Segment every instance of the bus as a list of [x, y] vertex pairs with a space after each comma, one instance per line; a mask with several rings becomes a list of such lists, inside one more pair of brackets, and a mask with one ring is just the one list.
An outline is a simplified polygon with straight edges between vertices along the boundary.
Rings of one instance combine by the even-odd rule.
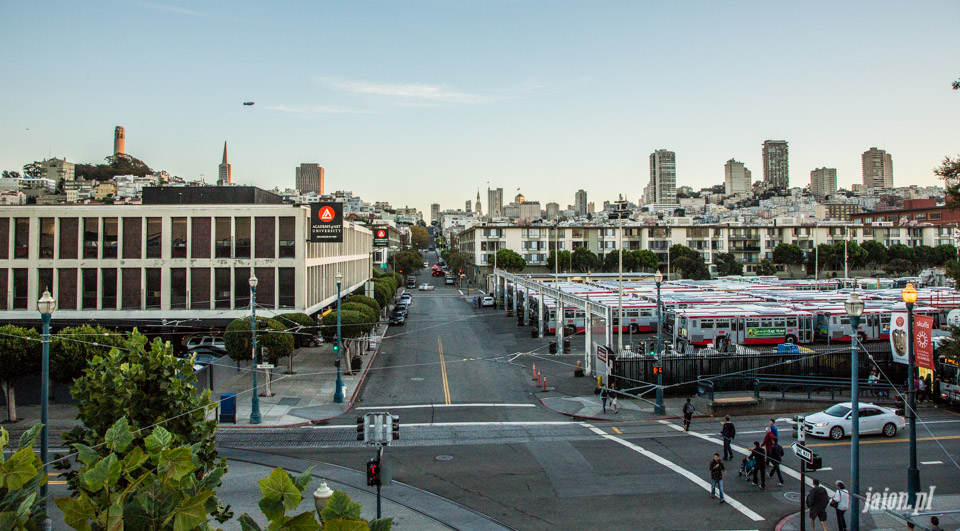
[[939, 355], [937, 361], [936, 380], [939, 387], [940, 399], [949, 404], [955, 406], [960, 405], [960, 356], [953, 354], [947, 355]]
[[721, 341], [747, 345], [793, 343], [812, 343], [814, 338], [814, 315], [810, 312], [802, 311], [780, 306], [762, 306], [753, 304], [740, 306], [719, 306], [697, 309], [679, 309], [671, 311], [675, 324], [672, 333], [678, 352], [684, 352], [687, 345], [705, 346], [716, 345]]
[[[834, 341], [849, 342], [851, 338], [850, 318], [842, 304], [830, 304], [832, 305], [798, 306], [804, 310], [816, 314], [816, 339], [823, 341]], [[861, 317], [857, 335], [860, 342], [889, 340], [890, 331], [890, 319], [893, 312], [906, 312], [904, 304], [885, 306], [875, 306], [868, 303]], [[922, 306], [914, 307], [914, 315], [926, 315], [933, 316], [937, 320], [938, 313], [936, 308]]]

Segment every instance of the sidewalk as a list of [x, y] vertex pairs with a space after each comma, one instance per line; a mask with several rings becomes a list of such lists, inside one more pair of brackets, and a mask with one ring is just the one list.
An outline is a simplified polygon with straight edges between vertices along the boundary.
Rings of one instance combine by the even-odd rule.
[[[869, 510], [863, 514], [863, 507], [861, 503], [860, 525], [862, 529], [870, 529], [876, 531], [899, 531], [907, 528], [903, 519], [892, 515], [885, 511]], [[960, 507], [960, 495], [950, 495], [936, 496], [932, 498], [931, 511], [943, 510], [955, 510]], [[776, 527], [776, 531], [798, 531], [800, 527], [800, 512], [789, 515], [781, 520]], [[960, 529], [960, 514], [939, 515], [940, 527], [946, 530]], [[916, 524], [918, 529], [930, 529], [930, 516], [925, 516], [910, 517], [910, 521]], [[828, 517], [827, 524], [830, 529], [835, 528], [837, 524], [835, 510], [828, 507], [827, 511]], [[847, 510], [846, 519], [849, 528], [850, 520], [850, 515]], [[806, 529], [812, 529], [808, 518], [806, 524]], [[803, 517], [808, 517], [808, 513], [804, 512]]]

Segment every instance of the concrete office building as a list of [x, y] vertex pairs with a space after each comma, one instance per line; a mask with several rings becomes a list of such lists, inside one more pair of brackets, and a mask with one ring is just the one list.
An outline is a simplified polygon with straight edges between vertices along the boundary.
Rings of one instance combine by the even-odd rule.
[[431, 206], [431, 222], [435, 222], [439, 223], [440, 213], [440, 205], [437, 203], [432, 203]]
[[819, 201], [825, 197], [836, 193], [837, 189], [837, 176], [835, 168], [828, 168], [824, 167], [811, 171], [810, 191]]
[[218, 178], [217, 182], [218, 186], [228, 185], [232, 183], [232, 168], [228, 161], [227, 142], [225, 141], [223, 150], [222, 161], [218, 168]]
[[119, 155], [125, 154], [125, 130], [123, 126], [116, 126], [115, 131], [113, 153], [115, 155], [121, 154]]
[[550, 202], [545, 205], [546, 215], [547, 220], [556, 220], [559, 216], [560, 211], [560, 207], [558, 203], [554, 202]]
[[743, 193], [749, 193], [752, 189], [752, 175], [749, 169], [747, 169], [743, 163], [730, 158], [724, 166], [724, 191], [725, 195], [731, 195]]
[[676, 185], [676, 167], [675, 152], [663, 149], [652, 152], [649, 158], [650, 164], [650, 181], [644, 191], [643, 204], [678, 204]]
[[788, 142], [781, 140], [766, 140], [762, 146], [763, 170], [764, 174], [763, 178], [764, 182], [769, 188], [777, 190], [787, 190], [789, 187], [789, 161]]
[[891, 155], [884, 150], [879, 149], [875, 147], [871, 147], [870, 149], [862, 154], [862, 165], [863, 185], [867, 188], [892, 188], [894, 185], [893, 168]]
[[581, 189], [576, 192], [575, 196], [574, 207], [574, 211], [577, 216], [586, 216], [587, 212], [587, 205], [588, 201], [587, 196], [587, 192]]
[[302, 163], [296, 170], [296, 189], [302, 194], [313, 192], [319, 195], [324, 195], [324, 168], [315, 163]]
[[492, 189], [488, 188], [488, 201], [487, 199], [488, 217], [492, 219], [498, 218], [503, 216], [503, 188]]

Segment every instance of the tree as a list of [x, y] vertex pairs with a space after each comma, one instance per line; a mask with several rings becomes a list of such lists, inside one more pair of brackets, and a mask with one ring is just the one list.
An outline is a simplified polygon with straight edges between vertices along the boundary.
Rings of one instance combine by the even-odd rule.
[[715, 256], [715, 263], [717, 268], [717, 272], [719, 276], [743, 275], [743, 264], [739, 262], [733, 253], [717, 253]]
[[120, 348], [126, 344], [127, 340], [123, 333], [100, 326], [81, 325], [76, 327], [62, 329], [52, 337], [50, 352], [50, 374], [52, 379], [60, 382], [69, 384], [79, 377], [92, 359], [97, 356], [104, 356], [114, 347]]
[[769, 275], [776, 275], [776, 267], [774, 263], [766, 259], [762, 259], [758, 265], [756, 270], [758, 275], [768, 276]]
[[378, 316], [381, 311], [381, 307], [374, 298], [368, 297], [364, 295], [355, 294], [348, 297], [343, 302], [350, 303], [356, 303], [365, 304], [373, 309]]
[[597, 256], [586, 247], [577, 247], [572, 254], [572, 269], [577, 272], [586, 273], [596, 271], [600, 266], [600, 262]]
[[419, 252], [413, 249], [410, 249], [400, 252], [395, 255], [395, 261], [397, 269], [407, 275], [413, 275], [419, 272], [423, 266], [423, 259]]
[[307, 345], [311, 338], [316, 335], [317, 328], [316, 323], [312, 317], [303, 313], [294, 313], [279, 314], [274, 318], [293, 336], [294, 342], [294, 348], [300, 348]]
[[899, 275], [912, 273], [917, 269], [913, 261], [897, 258], [889, 261], [888, 263], [883, 266], [883, 270], [889, 274], [894, 275]]
[[2, 174], [2, 178], [8, 178], [19, 179], [20, 177], [20, 172], [16, 171], [13, 171], [3, 170]]
[[[934, 174], [944, 180], [946, 196], [946, 203], [950, 208], [955, 209], [960, 208], [960, 156], [952, 160], [948, 155], [944, 160], [941, 166], [934, 169]], [[954, 82], [954, 88], [957, 89], [957, 82]]]
[[869, 240], [860, 245], [861, 247], [866, 253], [865, 263], [874, 268], [878, 268], [887, 262], [888, 256], [887, 249], [882, 243], [875, 240]]
[[364, 321], [370, 324], [371, 330], [379, 321], [379, 315], [369, 306], [359, 303], [344, 303], [342, 306], [342, 311], [346, 311], [357, 312], [364, 316]]
[[913, 252], [911, 248], [903, 244], [898, 243], [892, 245], [887, 248], [888, 260], [899, 260], [912, 261], [914, 258]]
[[526, 261], [519, 254], [512, 250], [508, 249], [501, 249], [497, 251], [497, 267], [512, 273], [517, 273], [523, 270], [526, 265]]
[[420, 249], [425, 249], [429, 247], [430, 237], [426, 228], [419, 226], [411, 226], [411, 242], [414, 247]]
[[[619, 253], [615, 250], [612, 252], [608, 253], [604, 256], [603, 269], [607, 272], [619, 272], [620, 268], [620, 262]], [[635, 270], [635, 256], [633, 252], [627, 251], [622, 251], [622, 265], [623, 271], [629, 272]]]
[[679, 258], [671, 264], [676, 272], [683, 278], [695, 280], [706, 280], [710, 279], [710, 273], [702, 257], [695, 252], [693, 255], [689, 255]]
[[952, 261], [957, 260], [958, 256], [957, 248], [955, 246], [948, 244], [941, 244], [934, 248], [934, 265], [939, 266], [944, 266]]
[[796, 265], [803, 265], [805, 258], [803, 251], [798, 246], [791, 244], [779, 243], [772, 253], [773, 263], [789, 266]]
[[[257, 342], [258, 346], [267, 349], [265, 358], [261, 358], [267, 363], [276, 364], [280, 358], [292, 355], [294, 347], [293, 334], [289, 333], [284, 325], [275, 319], [257, 316], [258, 325]], [[251, 359], [252, 355], [252, 337], [249, 318], [239, 318], [229, 323], [224, 334], [224, 343], [230, 357], [236, 361]]]
[[0, 529], [23, 531], [40, 529], [42, 522], [46, 517], [44, 504], [41, 503], [40, 486], [47, 483], [48, 478], [43, 472], [43, 463], [34, 450], [34, 445], [43, 425], [37, 424], [21, 436], [16, 451], [4, 459], [10, 439], [10, 434], [0, 426]]
[[6, 392], [8, 422], [18, 421], [16, 409], [15, 388], [16, 381], [24, 376], [37, 372], [42, 346], [39, 334], [34, 329], [23, 328], [12, 325], [0, 326], [0, 385]]
[[920, 245], [913, 248], [914, 254], [914, 263], [921, 268], [929, 267], [935, 264], [936, 258], [934, 249], [932, 247], [924, 245]]
[[392, 300], [394, 292], [387, 283], [381, 282], [374, 282], [374, 300], [382, 307], [386, 307], [391, 299]]
[[[554, 250], [549, 253], [546, 264], [547, 269], [552, 272], [556, 271], [565, 273], [570, 271], [572, 256], [570, 252], [565, 250], [561, 250], [558, 252]], [[559, 264], [554, 263], [559, 255]]]
[[656, 254], [649, 250], [636, 250], [631, 252], [634, 257], [634, 265], [637, 270], [647, 272], [645, 271], [656, 270], [659, 268], [659, 262]]
[[[341, 339], [351, 339], [360, 337], [370, 331], [372, 324], [364, 314], [356, 311], [350, 311], [341, 309], [340, 313], [341, 327]], [[335, 311], [325, 315], [321, 321], [321, 332], [326, 341], [335, 341], [337, 329], [337, 312]]]

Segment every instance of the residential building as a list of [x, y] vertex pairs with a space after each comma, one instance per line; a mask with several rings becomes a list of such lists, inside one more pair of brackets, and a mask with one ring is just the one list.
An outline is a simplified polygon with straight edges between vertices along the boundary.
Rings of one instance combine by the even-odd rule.
[[431, 219], [430, 217], [432, 223], [439, 223], [440, 205], [437, 203], [432, 203], [431, 206]]
[[822, 219], [838, 220], [847, 221], [851, 220], [852, 215], [861, 212], [861, 208], [859, 204], [831, 200], [820, 204], [816, 206], [816, 217]]
[[94, 199], [101, 201], [108, 197], [115, 196], [117, 192], [117, 185], [113, 182], [101, 182], [95, 187], [93, 195]]
[[643, 204], [677, 204], [676, 169], [675, 152], [663, 149], [652, 152], [649, 158], [650, 174], [650, 181], [644, 191]]
[[587, 191], [581, 189], [576, 192], [575, 197], [573, 208], [577, 216], [585, 217], [587, 213]]
[[223, 186], [228, 185], [232, 183], [232, 168], [228, 161], [227, 142], [225, 141], [223, 150], [222, 161], [218, 168], [218, 177], [217, 186]]
[[752, 192], [752, 176], [750, 170], [745, 167], [744, 163], [729, 159], [724, 166], [724, 195], [746, 194]]
[[903, 201], [903, 207], [895, 210], [881, 210], [851, 214], [851, 221], [866, 225], [878, 225], [897, 226], [922, 223], [938, 226], [960, 226], [960, 211], [934, 199], [908, 199]]
[[891, 155], [884, 150], [873, 147], [862, 154], [862, 163], [863, 185], [867, 188], [893, 188], [893, 168]]
[[468, 213], [472, 213], [471, 202], [471, 200], [466, 200], [465, 203], [465, 211]]
[[324, 168], [316, 163], [302, 163], [295, 171], [296, 175], [295, 179], [296, 189], [303, 193], [314, 192], [319, 195], [324, 195]]
[[762, 149], [763, 167], [764, 176], [762, 181], [771, 189], [783, 191], [789, 189], [789, 160], [788, 145], [787, 141], [779, 140], [768, 140], [763, 143]]
[[488, 201], [487, 199], [488, 217], [491, 219], [499, 218], [503, 216], [503, 188], [490, 189], [488, 186]]
[[546, 218], [549, 220], [554, 220], [558, 218], [560, 211], [559, 204], [555, 202], [550, 202], [545, 205], [546, 213]]
[[824, 167], [813, 170], [810, 175], [811, 180], [810, 185], [810, 191], [818, 200], [822, 200], [827, 196], [835, 194], [837, 190], [837, 176], [835, 168], [828, 168]]

